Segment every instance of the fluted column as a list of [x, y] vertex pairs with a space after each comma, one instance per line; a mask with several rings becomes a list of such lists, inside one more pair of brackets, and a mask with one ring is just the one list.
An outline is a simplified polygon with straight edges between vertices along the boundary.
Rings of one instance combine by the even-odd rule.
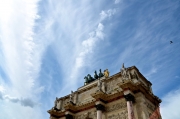
[[129, 93], [129, 94], [124, 95], [125, 98], [127, 102], [128, 118], [129, 119], [135, 119], [133, 107], [134, 97], [133, 95]]
[[96, 106], [95, 106], [97, 110], [97, 119], [102, 119], [102, 111], [104, 110], [104, 106], [102, 102], [98, 101], [97, 103], [96, 101]]

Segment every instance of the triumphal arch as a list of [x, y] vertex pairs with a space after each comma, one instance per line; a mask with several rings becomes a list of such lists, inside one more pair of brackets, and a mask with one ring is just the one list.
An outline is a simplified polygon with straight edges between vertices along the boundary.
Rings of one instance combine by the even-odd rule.
[[106, 68], [102, 74], [101, 69], [98, 74], [95, 70], [93, 78], [90, 74], [84, 77], [85, 81], [83, 86], [79, 88], [75, 91], [71, 91], [70, 94], [60, 98], [56, 98], [54, 106], [48, 112], [50, 115], [50, 119], [161, 119], [161, 116], [159, 108], [161, 101], [158, 97], [153, 94], [151, 87], [152, 86], [151, 82], [146, 79], [139, 71], [135, 66], [125, 68], [123, 63], [122, 67], [118, 73], [111, 76], [110, 77], [109, 72]]

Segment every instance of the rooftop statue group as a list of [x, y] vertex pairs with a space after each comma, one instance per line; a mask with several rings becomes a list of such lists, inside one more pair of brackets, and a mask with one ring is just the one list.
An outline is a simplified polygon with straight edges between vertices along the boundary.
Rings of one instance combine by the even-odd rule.
[[105, 76], [106, 78], [109, 77], [109, 73], [108, 69], [104, 70], [104, 73], [101, 72], [101, 68], [99, 71], [99, 76], [96, 71], [95, 69], [94, 75], [94, 79], [89, 73], [88, 75], [84, 77], [85, 81], [84, 85], [85, 85], [95, 80]]

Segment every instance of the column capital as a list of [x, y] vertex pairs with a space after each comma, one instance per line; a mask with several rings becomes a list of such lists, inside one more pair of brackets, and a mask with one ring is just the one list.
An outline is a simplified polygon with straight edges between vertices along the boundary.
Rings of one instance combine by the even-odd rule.
[[124, 95], [124, 98], [127, 100], [125, 101], [130, 101], [134, 102], [135, 100], [134, 96], [133, 95], [129, 93], [129, 94]]
[[104, 108], [104, 105], [100, 104], [99, 104], [95, 105], [95, 106], [97, 110], [102, 110], [100, 111], [104, 110], [105, 106]]

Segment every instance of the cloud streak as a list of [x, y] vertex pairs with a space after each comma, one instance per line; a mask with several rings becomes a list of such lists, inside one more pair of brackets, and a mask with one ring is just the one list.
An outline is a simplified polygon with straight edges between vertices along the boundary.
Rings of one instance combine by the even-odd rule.
[[[4, 82], [2, 84], [4, 88], [4, 92], [0, 93], [3, 103], [11, 102], [17, 104], [21, 104], [17, 107], [19, 107], [19, 111], [28, 110], [33, 113], [32, 109], [25, 108], [28, 107], [34, 108], [39, 103], [36, 103], [40, 97], [36, 95], [42, 92], [42, 86], [39, 86], [37, 79], [40, 70], [41, 62], [41, 58], [44, 48], [45, 50], [46, 45], [42, 44], [36, 37], [36, 33], [34, 31], [36, 26], [36, 22], [40, 17], [38, 14], [38, 4], [39, 0], [32, 0], [28, 1], [20, 0], [15, 1], [11, 0], [6, 1], [0, 1], [0, 39], [1, 49], [0, 55], [3, 56], [1, 59], [0, 67], [4, 73], [4, 75], [0, 75], [0, 82]], [[12, 106], [9, 110], [3, 109], [7, 112], [13, 110], [14, 105], [10, 103], [6, 104]], [[31, 118], [31, 116], [26, 116], [27, 119]], [[2, 115], [0, 115], [0, 118], [3, 118]], [[22, 97], [29, 97], [27, 98], [20, 98]], [[40, 113], [36, 116], [40, 115], [42, 114]], [[36, 108], [35, 110], [39, 112]], [[12, 118], [11, 116], [8, 118]], [[15, 110], [14, 113], [15, 116]]]
[[32, 108], [36, 106], [39, 106], [40, 104], [33, 101], [32, 99], [28, 98], [22, 98], [20, 99], [16, 97], [12, 97], [8, 95], [4, 95], [4, 97], [1, 92], [0, 95], [2, 100], [7, 100], [14, 103], [18, 103], [21, 104], [21, 105], [26, 107], [27, 106]]

